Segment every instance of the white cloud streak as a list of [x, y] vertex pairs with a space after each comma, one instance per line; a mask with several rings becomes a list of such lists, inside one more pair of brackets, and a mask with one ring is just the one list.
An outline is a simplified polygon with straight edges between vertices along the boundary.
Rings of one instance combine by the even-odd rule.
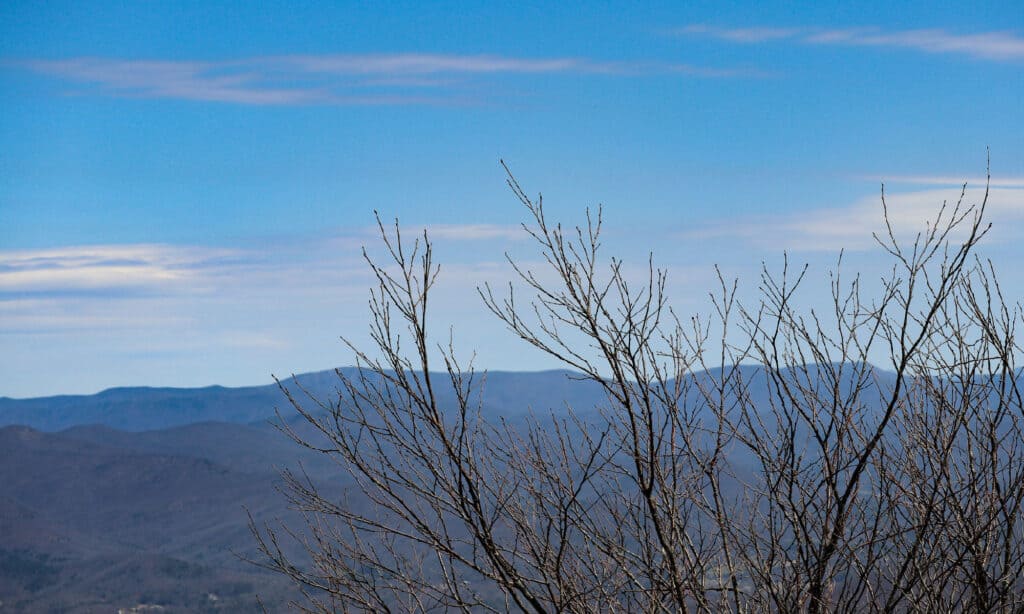
[[5, 61], [0, 66], [31, 71], [85, 87], [85, 92], [121, 97], [172, 99], [254, 105], [328, 104], [333, 105], [458, 104], [477, 102], [475, 97], [463, 90], [477, 79], [490, 76], [530, 75], [582, 75], [633, 76], [647, 74], [673, 74], [712, 78], [749, 76], [757, 74], [746, 70], [708, 67], [677, 63], [602, 61], [584, 58], [526, 58], [484, 55], [409, 54], [372, 54], [296, 55], [257, 57], [219, 61], [185, 61], [145, 60], [80, 57], [56, 60]]
[[[278, 246], [277, 261], [268, 259], [263, 250], [256, 248], [233, 248], [148, 244], [78, 246], [41, 249], [0, 250], [0, 303], [12, 304], [29, 296], [123, 291], [136, 290], [149, 295], [214, 292], [237, 283], [241, 275], [260, 280], [263, 288], [290, 286], [310, 274], [325, 275], [332, 280], [359, 278], [357, 283], [364, 283], [365, 265], [361, 257], [361, 245], [378, 243], [376, 229], [367, 228], [339, 236], [300, 241], [302, 249], [286, 244]], [[518, 225], [476, 224], [430, 224], [426, 228], [431, 239], [441, 244], [484, 241], [505, 243], [525, 239], [527, 234]], [[408, 237], [423, 231], [407, 228], [403, 233]], [[311, 248], [316, 255], [317, 261], [309, 261]]]
[[987, 183], [994, 188], [1024, 188], [1024, 177], [1002, 177], [987, 179], [983, 177], [975, 177], [967, 178], [949, 175], [900, 175], [894, 176], [872, 175], [865, 175], [860, 178], [884, 183], [890, 185], [915, 185], [930, 186], [959, 187], [965, 184], [969, 186], [981, 186]]
[[[871, 249], [876, 246], [871, 233], [884, 233], [883, 211], [879, 195], [862, 197], [849, 205], [778, 215], [767, 215], [741, 220], [724, 220], [687, 233], [689, 238], [741, 240], [763, 247], [796, 251], [837, 251], [841, 249], [857, 251]], [[908, 238], [925, 229], [926, 223], [935, 218], [944, 201], [951, 208], [958, 200], [959, 190], [937, 189], [885, 193], [889, 219], [898, 237]], [[997, 232], [1011, 222], [1024, 219], [1024, 187], [991, 188], [986, 206], [986, 218], [996, 223]], [[984, 193], [983, 181], [981, 187], [968, 187], [962, 202], [963, 207], [981, 203]], [[992, 237], [997, 240], [1006, 236], [1002, 233]]]
[[40, 250], [14, 250], [0, 251], [0, 293], [33, 292], [67, 292], [88, 290], [160, 287], [195, 279], [197, 271], [215, 265], [218, 261], [236, 255], [235, 251], [225, 249], [142, 244], [132, 245], [72, 247]]
[[994, 31], [963, 34], [941, 29], [884, 30], [876, 27], [848, 28], [784, 28], [768, 27], [726, 28], [703, 24], [695, 24], [676, 29], [675, 34], [706, 36], [734, 43], [749, 44], [784, 41], [808, 45], [857, 47], [900, 48], [935, 54], [956, 54], [987, 61], [1024, 61], [1024, 38], [1008, 31]]

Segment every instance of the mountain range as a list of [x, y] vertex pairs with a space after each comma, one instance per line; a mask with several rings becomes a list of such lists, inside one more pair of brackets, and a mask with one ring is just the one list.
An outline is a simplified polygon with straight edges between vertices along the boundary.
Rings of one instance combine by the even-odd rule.
[[[252, 564], [259, 557], [249, 527], [250, 515], [257, 524], [284, 522], [294, 527], [302, 524], [279, 490], [282, 469], [302, 469], [323, 491], [338, 497], [346, 496], [347, 477], [331, 458], [296, 444], [278, 429], [282, 422], [308, 436], [312, 434], [277, 383], [238, 388], [117, 388], [90, 395], [22, 399], [0, 398], [0, 612], [144, 612], [227, 612], [280, 611], [296, 596], [287, 581]], [[579, 417], [592, 416], [607, 400], [601, 385], [566, 371], [491, 372], [484, 375], [480, 407], [483, 416], [515, 425], [528, 415], [562, 415], [570, 406]], [[342, 383], [334, 370], [298, 375], [284, 384], [301, 403], [306, 392], [326, 402], [336, 398]], [[743, 367], [749, 400], [757, 407], [768, 402], [768, 387], [759, 367]], [[456, 399], [450, 385], [435, 388], [440, 407], [451, 407]], [[689, 374], [697, 383], [709, 383], [716, 371]], [[893, 384], [893, 373], [874, 372], [883, 388]], [[349, 378], [374, 376], [348, 367], [339, 371]], [[803, 375], [824, 382], [811, 365]], [[732, 459], [740, 467], [751, 460], [740, 455]]]
[[[342, 495], [346, 481], [331, 459], [296, 445], [273, 425], [278, 420], [292, 421], [297, 417], [278, 385], [229, 388], [217, 386], [192, 389], [135, 387], [110, 389], [97, 394], [26, 399], [0, 398], [0, 612], [146, 612], [229, 612], [280, 611], [294, 596], [290, 584], [250, 563], [257, 554], [248, 526], [249, 513], [257, 523], [297, 520], [278, 488], [281, 469], [302, 467], [317, 483]], [[533, 413], [562, 412], [566, 404], [585, 409], [596, 407], [605, 398], [598, 385], [573, 379], [567, 371], [527, 373], [489, 372], [482, 407], [483, 412], [512, 419]], [[300, 375], [286, 383], [295, 391], [297, 385], [322, 398], [329, 398], [341, 384], [333, 370]], [[450, 391], [440, 393], [442, 403], [452, 402]]]

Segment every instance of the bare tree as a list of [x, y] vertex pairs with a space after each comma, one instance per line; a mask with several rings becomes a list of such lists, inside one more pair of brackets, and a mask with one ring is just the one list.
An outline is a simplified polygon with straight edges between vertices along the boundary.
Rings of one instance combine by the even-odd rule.
[[[337, 397], [317, 400], [293, 384], [281, 384], [304, 426], [283, 428], [296, 442], [334, 457], [351, 484], [342, 494], [329, 495], [305, 476], [285, 473], [285, 492], [307, 519], [306, 527], [252, 526], [268, 567], [291, 577], [304, 591], [304, 611], [376, 611], [701, 612], [1024, 611], [1024, 402], [1019, 391], [1015, 329], [1022, 311], [1006, 302], [991, 265], [974, 255], [985, 232], [984, 203], [943, 205], [924, 232], [908, 243], [898, 239], [881, 196], [887, 231], [875, 239], [893, 263], [890, 273], [868, 292], [859, 276], [842, 275], [842, 255], [831, 279], [831, 307], [827, 313], [799, 308], [794, 298], [807, 270], [762, 271], [759, 303], [741, 305], [736, 284], [720, 277], [710, 316], [679, 318], [666, 301], [666, 273], [649, 262], [644, 280], [627, 279], [621, 260], [601, 258], [602, 212], [588, 213], [584, 226], [568, 229], [547, 220], [541, 199], [529, 197], [509, 173], [509, 186], [531, 216], [525, 227], [549, 268], [543, 275], [510, 261], [519, 279], [503, 293], [486, 286], [479, 291], [485, 305], [515, 335], [603, 390], [605, 401], [595, 412], [580, 407], [512, 423], [481, 411], [486, 377], [458, 361], [450, 340], [437, 346], [427, 329], [428, 297], [439, 272], [427, 234], [410, 241], [379, 223], [388, 263], [366, 259], [378, 282], [370, 300], [373, 352], [352, 347], [359, 370], [340, 376]], [[309, 562], [297, 565], [283, 541], [302, 543]]]

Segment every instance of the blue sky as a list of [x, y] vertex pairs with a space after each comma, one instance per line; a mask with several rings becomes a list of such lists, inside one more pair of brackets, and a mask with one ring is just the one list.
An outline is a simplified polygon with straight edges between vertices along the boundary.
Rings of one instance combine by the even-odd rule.
[[524, 215], [505, 186], [499, 159], [505, 159], [529, 192], [543, 192], [551, 216], [575, 224], [586, 206], [604, 203], [610, 252], [642, 264], [649, 249], [671, 272], [677, 306], [700, 311], [716, 264], [753, 285], [760, 261], [778, 262], [784, 249], [824, 271], [840, 246], [861, 253], [870, 270], [870, 234], [879, 221], [878, 193], [883, 179], [900, 222], [915, 230], [964, 180], [977, 187], [991, 151], [995, 232], [987, 249], [1017, 290], [1018, 237], [1024, 225], [1024, 12], [1013, 3], [889, 3], [803, 7], [782, 3], [544, 4], [390, 3], [35, 3], [10, 1], [0, 5], [0, 396], [93, 392], [112, 385], [238, 385], [268, 382], [268, 377], [350, 363], [337, 335], [365, 341], [368, 277], [358, 258], [361, 245], [374, 249], [373, 210], [433, 233], [444, 268], [437, 322], [457, 322], [456, 341], [485, 368], [528, 369], [552, 366], [501, 332], [474, 297], [476, 284], [510, 278], [502, 254], [537, 258], [516, 228]]

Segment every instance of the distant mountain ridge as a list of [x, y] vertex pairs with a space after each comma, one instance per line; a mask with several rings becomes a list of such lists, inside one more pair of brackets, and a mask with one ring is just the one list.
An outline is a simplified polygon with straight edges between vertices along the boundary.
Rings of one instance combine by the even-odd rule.
[[[125, 431], [141, 431], [162, 429], [203, 422], [224, 422], [238, 424], [261, 424], [274, 416], [277, 408], [287, 415], [293, 412], [286, 398], [275, 383], [261, 386], [184, 388], [123, 387], [108, 389], [93, 395], [67, 395], [21, 399], [0, 397], [0, 426], [21, 425], [52, 432], [83, 425], [101, 425]], [[520, 415], [529, 409], [546, 413], [551, 405], [569, 401], [580, 407], [592, 407], [604, 398], [596, 384], [570, 379], [568, 371], [509, 372], [487, 372], [486, 405], [491, 409], [509, 415]], [[342, 384], [333, 370], [296, 375], [294, 383], [320, 398], [329, 399]], [[341, 369], [346, 375], [354, 376], [359, 373], [353, 366]], [[283, 380], [289, 388], [295, 389], [292, 379]]]
[[[23, 425], [42, 431], [53, 432], [84, 425], [100, 425], [119, 430], [135, 432], [164, 429], [206, 422], [219, 422], [264, 427], [280, 411], [287, 419], [296, 413], [276, 383], [260, 386], [233, 387], [213, 386], [199, 388], [127, 387], [112, 388], [92, 395], [67, 395], [21, 399], [0, 397], [0, 426]], [[476, 373], [475, 385], [479, 385], [485, 376], [482, 410], [487, 414], [513, 419], [531, 412], [543, 416], [552, 411], [561, 415], [569, 405], [576, 411], [589, 412], [606, 402], [606, 395], [598, 383], [580, 378], [579, 374], [564, 370], [525, 372], [494, 371]], [[324, 401], [333, 400], [342, 384], [334, 369], [297, 375], [282, 381], [301, 403], [304, 399], [304, 390]], [[764, 367], [742, 366], [745, 380], [759, 386], [755, 394], [767, 400], [767, 388], [761, 388], [764, 376], [752, 377]], [[442, 406], [452, 406], [456, 400], [449, 385], [435, 388]], [[687, 377], [703, 380], [716, 377], [716, 370], [690, 373]], [[347, 377], [355, 378], [360, 375], [356, 366], [339, 369]], [[881, 379], [891, 379], [895, 374], [875, 369]], [[447, 373], [434, 373], [437, 382], [447, 382]], [[363, 374], [372, 381], [374, 374], [364, 370]]]
[[[192, 388], [123, 387], [108, 389], [93, 395], [65, 395], [24, 399], [0, 398], [0, 426], [19, 424], [46, 431], [56, 431], [80, 425], [96, 424], [129, 431], [152, 430], [201, 422], [214, 421], [246, 424], [273, 416], [275, 406], [280, 406], [285, 400], [275, 384], [268, 385], [231, 388], [216, 386]], [[310, 374], [316, 380], [319, 374]]]

